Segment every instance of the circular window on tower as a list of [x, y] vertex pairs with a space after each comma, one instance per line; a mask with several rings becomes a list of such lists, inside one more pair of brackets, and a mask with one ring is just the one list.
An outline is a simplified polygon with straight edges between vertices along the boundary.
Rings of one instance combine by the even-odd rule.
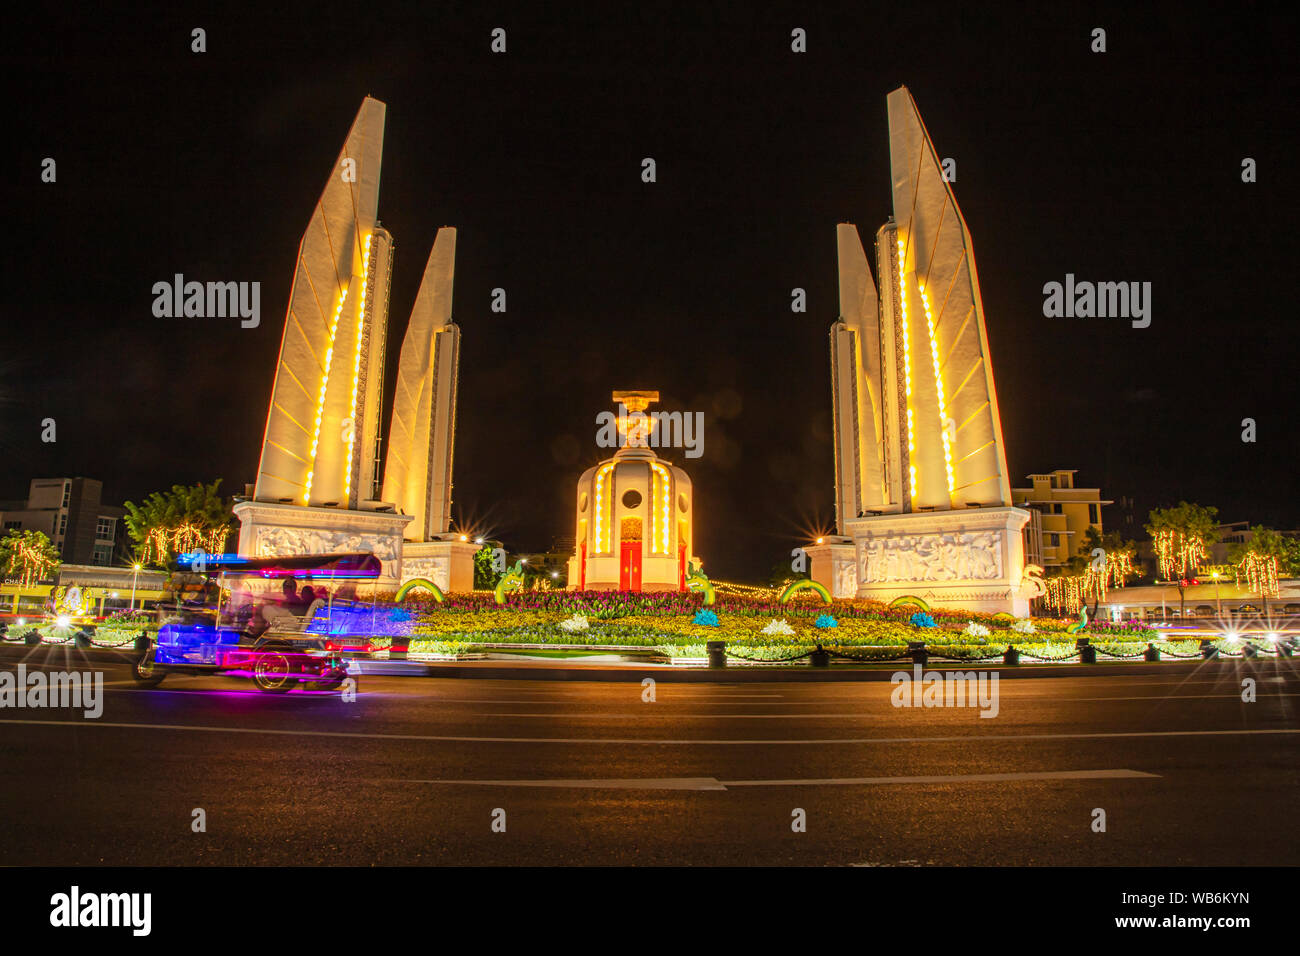
[[642, 495], [635, 488], [624, 493], [621, 500], [624, 507], [631, 509], [637, 508], [642, 503]]
[[678, 503], [679, 510], [684, 513], [688, 510], [688, 502], [685, 494], [679, 494]]
[[585, 513], [588, 503], [588, 496], [586, 492], [584, 492], [580, 495], [579, 506], [579, 513]]

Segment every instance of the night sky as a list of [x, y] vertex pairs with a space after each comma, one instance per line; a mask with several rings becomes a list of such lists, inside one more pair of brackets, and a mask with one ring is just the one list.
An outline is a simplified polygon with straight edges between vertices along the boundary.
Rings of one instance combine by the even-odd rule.
[[[388, 104], [379, 215], [396, 240], [385, 392], [390, 404], [404, 327], [437, 227], [459, 228], [453, 317], [463, 330], [453, 509], [518, 550], [542, 550], [571, 530], [574, 480], [607, 452], [595, 447], [595, 418], [615, 388], [659, 388], [665, 409], [705, 412], [704, 457], [685, 462], [697, 492], [696, 549], [715, 578], [758, 580], [813, 528], [833, 522], [828, 330], [837, 315], [835, 223], [854, 221], [868, 244], [891, 210], [885, 94], [910, 86], [939, 154], [957, 159], [955, 192], [973, 236], [1012, 484], [1034, 471], [1078, 468], [1077, 482], [1136, 499], [1138, 516], [1183, 498], [1219, 506], [1221, 519], [1300, 527], [1294, 492], [1296, 324], [1294, 311], [1297, 87], [1291, 18], [1245, 2], [1208, 14], [1182, 4], [1144, 13], [1089, 6], [1062, 13], [1032, 5], [940, 11], [909, 3], [845, 14], [809, 13], [802, 4], [756, 16], [729, 5], [562, 20], [483, 4], [355, 5], [230, 14], [178, 3], [158, 17], [32, 19], [7, 27], [6, 276], [0, 296], [5, 335], [0, 361], [0, 498], [23, 498], [32, 476], [98, 477], [113, 504], [177, 484], [219, 478], [228, 495], [254, 480], [299, 240], [364, 94]], [[245, 331], [236, 319], [154, 319], [152, 285], [179, 272], [198, 281], [261, 281], [262, 326]], [[1070, 272], [1080, 279], [1153, 283], [1152, 326], [1134, 330], [1125, 319], [1043, 318], [1043, 285]], [[1108, 53], [1090, 53], [1090, 31], [1107, 28]], [[791, 28], [808, 30], [808, 53], [790, 52]], [[208, 53], [190, 53], [192, 27], [206, 28]], [[489, 32], [507, 29], [508, 53], [491, 54]], [[43, 157], [57, 159], [57, 184], [39, 181]], [[1241, 182], [1242, 157], [1258, 160], [1258, 183]], [[791, 288], [807, 289], [808, 312], [791, 313]], [[508, 313], [490, 311], [491, 289], [507, 289]], [[39, 441], [44, 417], [57, 420], [57, 443]], [[1241, 442], [1244, 417], [1257, 419], [1258, 443]], [[658, 183], [640, 181], [645, 156], [656, 158]]]

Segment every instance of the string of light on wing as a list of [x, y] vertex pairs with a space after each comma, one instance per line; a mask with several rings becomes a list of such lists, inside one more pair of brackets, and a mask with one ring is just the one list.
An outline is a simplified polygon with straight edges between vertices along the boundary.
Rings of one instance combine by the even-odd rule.
[[355, 342], [353, 376], [349, 416], [352, 426], [348, 431], [346, 461], [344, 476], [344, 496], [348, 496], [350, 492], [352, 465], [357, 427], [356, 418], [357, 400], [360, 383], [360, 372], [361, 356], [365, 323], [366, 297], [371, 242], [372, 236], [366, 235], [364, 242], [363, 259], [359, 299], [357, 329]]
[[924, 285], [918, 285], [926, 318], [932, 360], [937, 391], [939, 418], [949, 494], [953, 493], [955, 485], [950, 438], [948, 433], [945, 394], [945, 389], [941, 372], [938, 346], [933, 318]]

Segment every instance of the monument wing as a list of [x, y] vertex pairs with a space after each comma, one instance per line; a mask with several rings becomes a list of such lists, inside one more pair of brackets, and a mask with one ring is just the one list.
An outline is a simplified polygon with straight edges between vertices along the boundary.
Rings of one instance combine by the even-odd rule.
[[351, 364], [335, 351], [346, 352], [356, 337], [339, 334], [355, 328], [361, 317], [344, 313], [360, 309], [365, 242], [376, 222], [385, 110], [383, 102], [367, 97], [362, 103], [300, 243], [254, 495], [260, 500], [306, 503], [319, 458], [339, 464], [340, 475], [330, 475], [330, 483], [342, 487], [346, 410], [327, 415], [325, 403], [329, 374], [351, 375]]

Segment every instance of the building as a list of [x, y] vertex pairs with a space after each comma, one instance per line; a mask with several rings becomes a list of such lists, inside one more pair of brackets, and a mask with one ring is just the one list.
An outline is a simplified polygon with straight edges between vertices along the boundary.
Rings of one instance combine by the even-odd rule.
[[1197, 577], [1200, 583], [1186, 588], [1181, 596], [1176, 585], [1169, 583], [1109, 588], [1106, 599], [1098, 603], [1100, 618], [1117, 621], [1135, 618], [1148, 621], [1206, 620], [1227, 626], [1236, 621], [1256, 628], [1271, 621], [1292, 620], [1300, 613], [1300, 579], [1283, 579], [1279, 581], [1279, 594], [1267, 599], [1237, 581], [1233, 575], [1213, 580], [1203, 573]]
[[1210, 547], [1210, 558], [1208, 563], [1221, 565], [1231, 563], [1229, 556], [1237, 546], [1248, 545], [1254, 536], [1248, 521], [1240, 521], [1222, 524], [1217, 527], [1218, 541]]
[[856, 226], [846, 222], [837, 226], [840, 314], [830, 331], [837, 538], [807, 548], [813, 577], [837, 596], [887, 600], [912, 594], [940, 607], [1027, 613], [1034, 586], [1024, 577], [1024, 528], [1032, 515], [1012, 505], [1001, 423], [972, 241], [949, 180], [910, 92], [904, 86], [887, 95], [893, 214], [876, 232], [874, 278]]
[[1031, 486], [1012, 488], [1012, 498], [1017, 506], [1031, 512], [1031, 519], [1024, 532], [1026, 560], [1047, 570], [1064, 566], [1080, 549], [1089, 526], [1103, 532], [1102, 507], [1114, 501], [1102, 499], [1100, 489], [1075, 486], [1075, 470], [1056, 470], [1049, 473], [1027, 475]]
[[64, 563], [73, 565], [112, 566], [122, 549], [118, 546], [124, 538], [123, 518], [127, 512], [121, 507], [102, 503], [102, 482], [93, 479], [76, 477], [72, 478], [36, 478], [30, 482], [28, 498], [24, 501], [0, 503], [0, 527], [6, 533], [11, 530], [34, 530], [43, 532], [51, 541]]

